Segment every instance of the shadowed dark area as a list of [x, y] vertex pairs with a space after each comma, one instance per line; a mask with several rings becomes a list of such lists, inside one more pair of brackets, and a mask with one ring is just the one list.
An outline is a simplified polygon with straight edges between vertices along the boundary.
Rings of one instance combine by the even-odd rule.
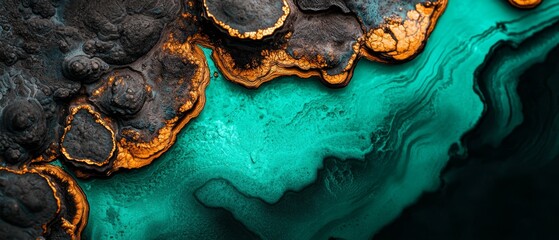
[[510, 124], [510, 118], [501, 118], [510, 109], [503, 109], [494, 104], [499, 101], [487, 88], [498, 74], [492, 71], [509, 60], [517, 59], [524, 54], [530, 54], [530, 49], [543, 45], [536, 39], [550, 39], [550, 33], [556, 33], [559, 26], [555, 25], [544, 32], [534, 36], [516, 47], [510, 44], [499, 44], [493, 51], [477, 74], [478, 85], [486, 100], [486, 113], [476, 128], [462, 139], [468, 156], [452, 158], [441, 176], [444, 186], [436, 192], [424, 194], [418, 202], [404, 210], [401, 216], [379, 233], [374, 239], [557, 239], [559, 232], [557, 225], [559, 218], [559, 192], [556, 187], [559, 180], [559, 135], [557, 135], [559, 128], [559, 44], [548, 53], [544, 62], [536, 63], [517, 76], [518, 82], [516, 89], [521, 105], [512, 105], [512, 112], [518, 112], [524, 120], [500, 139], [496, 139], [490, 134], [494, 129], [505, 128]]

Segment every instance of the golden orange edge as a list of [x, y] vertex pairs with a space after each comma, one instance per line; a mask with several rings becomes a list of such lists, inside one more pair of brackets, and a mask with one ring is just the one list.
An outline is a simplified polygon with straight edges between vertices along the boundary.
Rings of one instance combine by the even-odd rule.
[[317, 54], [317, 59], [309, 59], [305, 57], [298, 59], [293, 58], [286, 52], [285, 48], [271, 51], [265, 49], [261, 54], [265, 57], [258, 67], [247, 69], [242, 69], [235, 66], [233, 59], [229, 53], [224, 49], [212, 45], [205, 36], [197, 36], [196, 42], [208, 48], [212, 49], [212, 53], [211, 57], [215, 64], [221, 71], [225, 78], [236, 83], [248, 88], [259, 88], [262, 84], [283, 76], [296, 76], [302, 78], [318, 77], [326, 84], [332, 87], [343, 87], [347, 85], [353, 74], [353, 64], [358, 57], [358, 50], [360, 46], [360, 41], [356, 41], [353, 47], [353, 54], [341, 73], [334, 75], [329, 75], [325, 69], [326, 63], [323, 56]]
[[518, 8], [525, 9], [529, 9], [534, 8], [541, 4], [542, 2], [542, 0], [508, 0], [509, 3], [514, 6]]
[[89, 212], [89, 205], [86, 196], [74, 179], [60, 168], [50, 164], [42, 164], [36, 165], [24, 166], [23, 168], [16, 170], [0, 166], [0, 171], [5, 171], [20, 175], [23, 175], [28, 173], [33, 174], [37, 174], [46, 180], [52, 191], [57, 204], [57, 209], [56, 214], [57, 216], [41, 226], [45, 235], [48, 231], [48, 225], [57, 218], [60, 213], [62, 205], [62, 201], [60, 197], [55, 183], [51, 178], [55, 177], [57, 179], [68, 184], [67, 192], [71, 197], [75, 204], [74, 205], [76, 209], [76, 215], [70, 220], [62, 218], [64, 231], [75, 240], [81, 239], [81, 233], [87, 224]]
[[[84, 163], [90, 165], [103, 166], [109, 163], [114, 154], [116, 150], [116, 138], [115, 133], [106, 121], [104, 121], [99, 112], [95, 111], [95, 109], [91, 105], [84, 103], [80, 103], [79, 105], [71, 107], [70, 112], [67, 118], [63, 136], [61, 138], [60, 150], [66, 159], [70, 161], [74, 161]], [[95, 122], [101, 125], [110, 132], [111, 137], [112, 141], [112, 148], [109, 155], [101, 162], [96, 162], [89, 159], [76, 158], [72, 156], [68, 152], [64, 146], [65, 137], [67, 133], [71, 130], [72, 126], [71, 124], [75, 115], [81, 110], [86, 110], [90, 114], [94, 116]]]
[[[226, 79], [248, 88], [259, 88], [262, 84], [283, 76], [296, 76], [302, 78], [319, 77], [328, 87], [344, 87], [349, 83], [352, 77], [356, 62], [363, 57], [372, 61], [387, 63], [392, 62], [402, 62], [412, 59], [421, 52], [425, 45], [439, 18], [446, 8], [448, 0], [440, 0], [436, 2], [430, 2], [426, 4], [417, 4], [415, 9], [408, 11], [406, 20], [387, 18], [386, 23], [381, 27], [373, 29], [366, 33], [354, 44], [352, 56], [346, 65], [343, 71], [335, 75], [329, 75], [325, 69], [326, 63], [322, 61], [323, 57], [319, 55], [313, 60], [304, 57], [300, 59], [296, 59], [292, 57], [286, 52], [285, 47], [281, 49], [269, 51], [265, 50], [261, 53], [264, 58], [257, 67], [248, 67], [244, 69], [235, 65], [233, 58], [226, 50], [215, 46], [211, 43], [207, 36], [196, 36], [197, 43], [198, 43], [213, 50], [211, 57]], [[423, 32], [415, 37], [418, 39], [414, 42], [413, 49], [401, 55], [395, 54], [387, 56], [369, 49], [370, 44], [368, 36], [376, 30], [390, 27], [390, 25], [400, 25], [406, 27], [414, 27], [413, 23], [418, 20], [422, 20]], [[409, 39], [400, 39], [397, 41], [405, 41], [409, 42]], [[387, 37], [392, 35], [386, 33]], [[289, 38], [289, 34], [285, 37]]]
[[393, 17], [387, 17], [384, 24], [374, 29], [369, 30], [365, 35], [364, 48], [361, 49], [361, 55], [365, 58], [372, 61], [387, 63], [405, 62], [415, 58], [423, 49], [427, 43], [429, 37], [437, 23], [439, 18], [447, 7], [448, 0], [441, 0], [434, 2], [429, 2], [425, 4], [420, 3], [416, 4], [415, 9], [407, 11], [406, 19], [401, 19]]
[[213, 22], [226, 31], [227, 31], [230, 36], [235, 37], [241, 39], [248, 39], [259, 40], [274, 33], [277, 29], [283, 26], [286, 20], [290, 13], [290, 9], [288, 4], [286, 0], [282, 0], [283, 5], [282, 8], [283, 13], [278, 19], [273, 26], [255, 31], [241, 33], [238, 29], [236, 29], [221, 21], [214, 16], [209, 9], [206, 3], [207, 0], [203, 0], [203, 4], [205, 12], [208, 18], [210, 18]]
[[170, 40], [163, 45], [163, 49], [172, 54], [176, 54], [196, 65], [199, 66], [192, 80], [197, 85], [191, 93], [197, 95], [194, 102], [183, 103], [179, 111], [186, 114], [180, 118], [176, 117], [166, 122], [166, 126], [159, 130], [157, 137], [151, 141], [146, 143], [139, 143], [129, 142], [122, 138], [117, 142], [118, 150], [117, 156], [112, 167], [107, 173], [107, 176], [121, 169], [129, 169], [140, 168], [150, 164], [168, 150], [176, 141], [177, 135], [188, 122], [199, 115], [205, 104], [205, 89], [209, 83], [210, 77], [209, 68], [202, 49], [187, 40], [185, 43], [179, 43], [170, 36]]

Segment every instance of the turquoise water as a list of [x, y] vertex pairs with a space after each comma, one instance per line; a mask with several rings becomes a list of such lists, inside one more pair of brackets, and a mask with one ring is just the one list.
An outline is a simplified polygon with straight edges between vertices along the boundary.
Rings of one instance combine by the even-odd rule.
[[[399, 65], [386, 65], [360, 60], [350, 84], [344, 89], [328, 89], [316, 79], [281, 78], [264, 85], [259, 90], [248, 90], [227, 81], [220, 76], [212, 79], [206, 93], [206, 105], [199, 117], [187, 125], [180, 134], [176, 144], [165, 154], [151, 165], [142, 169], [119, 173], [108, 179], [85, 180], [80, 183], [88, 198], [91, 208], [89, 223], [84, 235], [90, 239], [230, 239], [230, 235], [246, 234], [267, 239], [325, 239], [330, 236], [344, 237], [348, 239], [366, 239], [398, 215], [404, 207], [415, 201], [421, 193], [439, 187], [439, 174], [449, 158], [449, 149], [478, 122], [484, 107], [474, 88], [474, 73], [495, 43], [502, 40], [518, 41], [559, 19], [559, 2], [547, 1], [534, 11], [519, 11], [500, 1], [451, 1], [422, 54], [411, 62]], [[246, 227], [229, 225], [236, 219]], [[210, 72], [217, 71], [210, 60]], [[208, 60], [211, 51], [205, 49]]]

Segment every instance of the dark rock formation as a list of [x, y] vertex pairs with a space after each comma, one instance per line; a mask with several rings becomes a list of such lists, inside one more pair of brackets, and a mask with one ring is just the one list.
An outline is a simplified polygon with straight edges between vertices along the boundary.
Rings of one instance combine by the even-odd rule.
[[42, 237], [48, 239], [80, 239], [80, 235], [87, 222], [89, 208], [84, 194], [73, 179], [59, 168], [51, 165], [44, 165], [22, 170], [13, 170], [0, 167], [0, 215], [0, 239], [38, 239]]

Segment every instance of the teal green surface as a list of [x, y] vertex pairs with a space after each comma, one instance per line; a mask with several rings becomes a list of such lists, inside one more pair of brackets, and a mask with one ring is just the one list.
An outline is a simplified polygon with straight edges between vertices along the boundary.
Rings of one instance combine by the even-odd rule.
[[[400, 65], [387, 65], [360, 60], [349, 86], [342, 89], [328, 89], [316, 79], [280, 78], [255, 90], [248, 90], [228, 82], [220, 76], [212, 79], [206, 93], [206, 105], [200, 116], [187, 125], [180, 134], [174, 147], [151, 165], [142, 169], [119, 173], [108, 179], [85, 180], [80, 182], [89, 200], [91, 211], [85, 237], [89, 239], [235, 239], [229, 235], [237, 232], [222, 223], [224, 213], [230, 212], [225, 219], [238, 219], [252, 234], [265, 239], [327, 239], [330, 235], [349, 239], [367, 239], [394, 218], [423, 192], [439, 186], [439, 174], [449, 158], [448, 151], [480, 119], [484, 106], [474, 87], [474, 73], [494, 44], [502, 40], [518, 41], [559, 19], [559, 2], [547, 1], [534, 11], [519, 11], [508, 6], [505, 1], [451, 1], [422, 54], [411, 62]], [[334, 157], [336, 164], [324, 167], [324, 158]], [[210, 60], [210, 72], [218, 71]]]

